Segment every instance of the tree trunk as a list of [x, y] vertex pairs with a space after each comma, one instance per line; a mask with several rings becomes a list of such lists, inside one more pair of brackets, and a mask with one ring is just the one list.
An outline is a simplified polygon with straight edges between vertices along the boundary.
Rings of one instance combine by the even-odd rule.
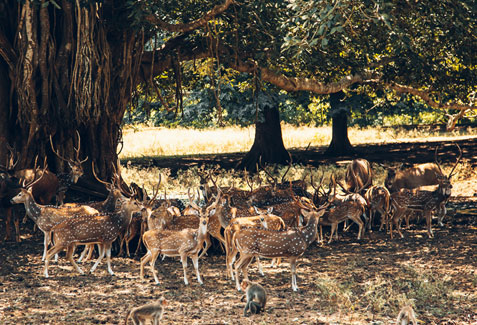
[[[49, 140], [51, 135], [56, 150], [65, 158], [74, 158], [74, 148], [77, 142], [76, 131], [81, 134], [81, 147], [80, 158], [90, 157], [84, 167], [87, 176], [91, 177], [91, 162], [94, 161], [98, 176], [108, 181], [112, 173], [112, 165], [117, 162], [117, 147], [120, 140], [122, 119], [137, 83], [141, 57], [144, 49], [144, 35], [129, 28], [121, 29], [121, 25], [100, 23], [122, 14], [106, 3], [102, 6], [93, 5], [87, 6], [65, 0], [61, 1], [61, 11], [52, 6], [39, 6], [31, 1], [15, 2], [0, 0], [0, 8], [6, 9], [0, 13], [0, 97], [0, 140], [12, 146], [19, 152], [20, 158], [17, 168], [31, 168], [37, 155], [42, 165], [43, 157], [47, 158], [48, 168], [57, 173], [67, 172], [67, 165], [52, 152]], [[6, 160], [7, 150], [0, 148], [0, 165]]]
[[326, 152], [327, 155], [336, 156], [343, 156], [352, 154], [354, 150], [350, 142], [348, 137], [347, 122], [349, 110], [343, 101], [345, 97], [344, 92], [338, 92], [330, 95], [330, 99], [332, 122], [332, 139], [330, 144]]
[[236, 167], [239, 169], [245, 169], [249, 171], [255, 171], [260, 160], [262, 163], [287, 164], [290, 158], [288, 151], [285, 148], [283, 142], [278, 107], [277, 105], [272, 107], [265, 107], [262, 112], [263, 116], [263, 121], [257, 121], [255, 125], [255, 135], [254, 142], [250, 150]]

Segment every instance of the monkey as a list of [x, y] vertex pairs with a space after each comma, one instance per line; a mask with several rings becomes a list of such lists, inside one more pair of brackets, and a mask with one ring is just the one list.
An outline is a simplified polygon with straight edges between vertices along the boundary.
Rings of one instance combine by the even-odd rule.
[[154, 325], [158, 325], [163, 313], [164, 308], [167, 304], [167, 302], [164, 298], [160, 298], [158, 301], [133, 308], [128, 311], [124, 324], [127, 325], [128, 320], [131, 316], [132, 322], [133, 320], [134, 325], [145, 325], [147, 320], [152, 320]]
[[401, 325], [406, 325], [410, 324], [417, 325], [417, 322], [415, 313], [413, 309], [410, 305], [407, 305], [402, 308], [397, 318], [396, 323], [396, 324]]
[[244, 309], [244, 316], [248, 316], [246, 311], [250, 311], [251, 314], [257, 314], [261, 312], [265, 307], [267, 299], [267, 295], [266, 291], [260, 284], [252, 282], [245, 280], [243, 280], [241, 284], [241, 288], [246, 293], [242, 296], [241, 300], [243, 303], [244, 298], [247, 297], [247, 301], [246, 305]]

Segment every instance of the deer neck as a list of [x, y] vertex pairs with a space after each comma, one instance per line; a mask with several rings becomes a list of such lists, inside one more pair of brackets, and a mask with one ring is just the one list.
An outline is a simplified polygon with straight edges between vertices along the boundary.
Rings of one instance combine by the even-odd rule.
[[129, 226], [130, 222], [131, 222], [133, 213], [136, 212], [132, 208], [127, 206], [127, 204], [123, 204], [123, 205], [119, 214], [115, 214], [119, 216], [119, 222], [118, 222], [122, 229], [124, 229]]
[[32, 195], [28, 195], [26, 200], [24, 204], [25, 204], [25, 209], [27, 214], [36, 222], [36, 221], [41, 215], [41, 207], [35, 201]]
[[216, 214], [219, 221], [219, 222], [224, 229], [230, 224], [230, 222], [225, 216], [230, 210], [230, 208], [228, 207], [221, 206], [216, 209]]
[[301, 235], [306, 243], [307, 247], [308, 246], [316, 239], [318, 220], [319, 219], [316, 215], [312, 215], [309, 220], [306, 226], [305, 226], [298, 230], [298, 231]]

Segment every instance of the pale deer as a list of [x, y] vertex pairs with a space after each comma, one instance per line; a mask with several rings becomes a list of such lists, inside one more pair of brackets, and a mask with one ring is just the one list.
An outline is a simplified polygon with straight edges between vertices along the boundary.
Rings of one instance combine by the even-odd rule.
[[138, 212], [142, 209], [142, 204], [138, 203], [135, 199], [124, 199], [121, 205], [120, 211], [116, 213], [104, 213], [94, 216], [79, 216], [68, 219], [52, 228], [55, 243], [53, 247], [48, 250], [45, 260], [44, 275], [48, 278], [48, 267], [49, 261], [53, 255], [66, 248], [67, 252], [66, 257], [80, 274], [84, 274], [83, 270], [77, 265], [72, 256], [74, 252], [76, 245], [95, 244], [99, 245], [100, 255], [90, 271], [91, 274], [98, 266], [105, 254], [107, 259], [108, 271], [110, 275], [114, 275], [111, 265], [111, 246], [113, 242], [118, 236], [130, 223], [133, 213]]
[[165, 256], [180, 256], [184, 273], [184, 282], [187, 286], [189, 284], [187, 276], [187, 258], [191, 257], [197, 275], [197, 279], [200, 284], [203, 284], [199, 271], [198, 264], [199, 254], [207, 235], [207, 230], [208, 218], [214, 207], [211, 206], [206, 209], [205, 213], [200, 215], [199, 225], [197, 229], [193, 229], [189, 228], [181, 230], [161, 230], [155, 229], [145, 232], [143, 236], [143, 242], [147, 249], [146, 255], [141, 258], [140, 269], [140, 278], [144, 281], [144, 270], [145, 264], [149, 262], [152, 274], [157, 285], [159, 280], [156, 274], [155, 267], [155, 263], [159, 255], [162, 254]]
[[235, 277], [237, 290], [241, 291], [239, 273], [241, 270], [245, 280], [248, 280], [248, 274], [247, 269], [253, 257], [278, 258], [289, 258], [292, 276], [292, 289], [297, 292], [298, 288], [296, 281], [296, 262], [299, 257], [303, 255], [309, 245], [316, 239], [318, 220], [324, 213], [328, 203], [317, 209], [312, 205], [303, 206], [302, 214], [309, 220], [306, 226], [282, 231], [276, 231], [252, 228], [239, 230], [233, 234], [232, 244], [237, 248], [240, 253], [240, 257], [235, 264]]

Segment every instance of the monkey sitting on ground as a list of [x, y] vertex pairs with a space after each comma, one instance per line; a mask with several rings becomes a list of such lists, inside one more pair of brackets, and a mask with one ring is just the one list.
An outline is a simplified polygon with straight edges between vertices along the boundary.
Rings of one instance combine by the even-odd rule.
[[264, 288], [260, 284], [252, 282], [245, 280], [243, 280], [241, 284], [241, 288], [246, 293], [242, 296], [241, 300], [243, 303], [244, 298], [247, 297], [247, 301], [246, 305], [244, 309], [244, 316], [248, 316], [247, 311], [253, 314], [257, 314], [261, 312], [265, 307], [267, 299], [267, 294]]
[[415, 313], [413, 309], [409, 304], [408, 306], [404, 306], [401, 310], [397, 318], [396, 323], [396, 324], [401, 325], [406, 325], [410, 324], [417, 325], [417, 322]]
[[159, 321], [162, 317], [164, 306], [166, 306], [167, 302], [164, 298], [160, 298], [158, 301], [133, 308], [127, 313], [124, 325], [126, 325], [130, 316], [132, 320], [135, 325], [141, 325], [146, 324], [146, 320], [152, 320], [154, 325], [158, 325]]

